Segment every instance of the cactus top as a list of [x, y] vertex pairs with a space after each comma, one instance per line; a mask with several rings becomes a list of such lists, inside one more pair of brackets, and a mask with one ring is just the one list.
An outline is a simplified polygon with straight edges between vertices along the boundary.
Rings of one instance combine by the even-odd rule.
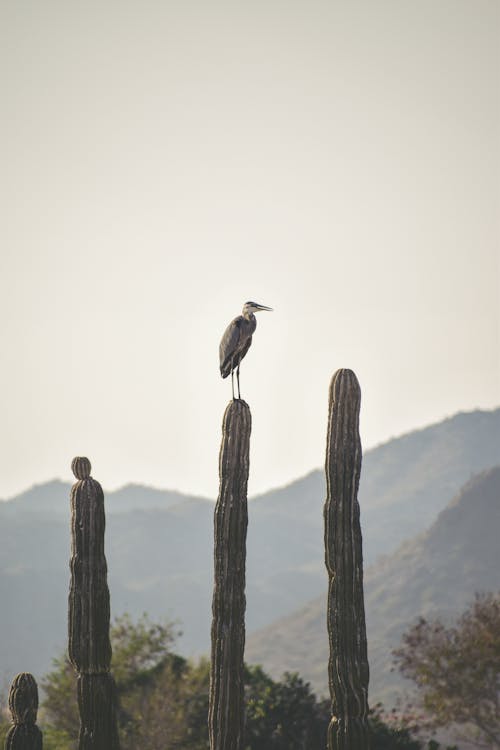
[[13, 680], [10, 687], [9, 696], [9, 707], [14, 724], [34, 724], [36, 721], [38, 705], [38, 693], [36, 681], [31, 673], [19, 673]]
[[91, 469], [91, 464], [88, 458], [84, 457], [75, 457], [72, 462], [71, 467], [74, 474], [77, 479], [80, 480], [86, 479], [90, 477]]

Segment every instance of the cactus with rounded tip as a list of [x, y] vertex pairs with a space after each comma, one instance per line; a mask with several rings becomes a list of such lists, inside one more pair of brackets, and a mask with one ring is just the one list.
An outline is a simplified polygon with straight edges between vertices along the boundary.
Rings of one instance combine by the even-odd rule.
[[328, 750], [367, 750], [369, 745], [368, 708], [367, 698], [369, 677], [363, 591], [362, 540], [357, 496], [361, 469], [362, 454], [359, 433], [359, 417], [361, 393], [357, 378], [352, 370], [340, 369], [334, 375], [330, 384], [326, 464], [327, 497], [324, 508], [325, 530], [325, 560], [329, 578], [328, 608], [327, 619], [330, 648], [329, 683], [332, 702], [332, 718], [328, 730]]
[[8, 703], [12, 717], [13, 725], [8, 730], [5, 741], [5, 750], [42, 750], [42, 734], [36, 724], [38, 705], [38, 693], [36, 681], [31, 673], [20, 673], [13, 680], [10, 687]]
[[249, 407], [244, 401], [237, 399], [230, 402], [224, 414], [219, 464], [220, 488], [214, 516], [214, 576], [211, 666], [209, 708], [209, 734], [211, 750], [238, 750], [242, 747], [244, 726], [244, 684], [243, 665], [245, 634], [245, 575], [247, 516], [247, 487], [249, 468], [249, 443], [251, 427], [251, 416]]
[[116, 714], [116, 691], [114, 681], [110, 673], [111, 649], [109, 634], [110, 608], [109, 591], [107, 583], [107, 566], [104, 551], [105, 520], [103, 491], [99, 483], [90, 476], [91, 468], [90, 461], [86, 458], [76, 457], [72, 463], [72, 469], [78, 481], [73, 485], [71, 493], [71, 526], [72, 538], [70, 568], [71, 574], [68, 621], [68, 646], [69, 658], [77, 673], [78, 701], [81, 723], [79, 739], [79, 750], [119, 750]]

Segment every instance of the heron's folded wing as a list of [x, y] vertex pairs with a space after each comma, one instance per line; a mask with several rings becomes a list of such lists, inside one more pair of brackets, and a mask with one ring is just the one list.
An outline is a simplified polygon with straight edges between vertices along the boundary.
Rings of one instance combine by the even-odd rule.
[[241, 324], [242, 316], [239, 316], [233, 320], [226, 329], [221, 340], [219, 349], [220, 359], [220, 370], [223, 378], [227, 377], [231, 371], [232, 361], [234, 356], [238, 349], [239, 344], [242, 331], [241, 328]]

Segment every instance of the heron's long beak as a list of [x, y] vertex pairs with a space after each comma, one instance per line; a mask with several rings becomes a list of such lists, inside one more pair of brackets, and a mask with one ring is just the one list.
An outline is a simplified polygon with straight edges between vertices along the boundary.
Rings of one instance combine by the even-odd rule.
[[255, 303], [256, 311], [273, 311], [273, 309], [269, 307]]

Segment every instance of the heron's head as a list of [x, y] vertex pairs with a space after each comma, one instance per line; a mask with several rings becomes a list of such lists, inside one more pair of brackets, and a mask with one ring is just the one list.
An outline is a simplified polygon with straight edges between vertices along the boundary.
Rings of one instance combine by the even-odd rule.
[[249, 314], [254, 313], [260, 311], [272, 311], [272, 308], [262, 305], [252, 301], [249, 301], [244, 304], [242, 312], [244, 316], [248, 316]]

